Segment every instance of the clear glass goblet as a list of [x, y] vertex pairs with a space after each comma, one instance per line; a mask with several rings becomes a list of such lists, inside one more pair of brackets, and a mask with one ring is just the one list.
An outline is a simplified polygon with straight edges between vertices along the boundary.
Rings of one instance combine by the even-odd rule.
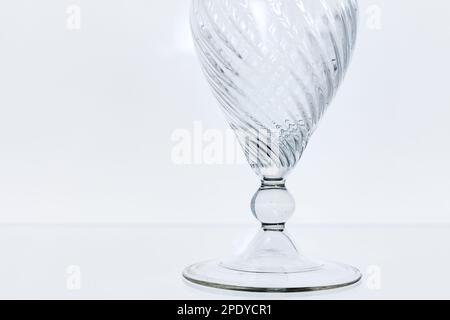
[[356, 38], [358, 6], [356, 0], [192, 0], [191, 25], [194, 41], [207, 79], [240, 143], [251, 166], [263, 183], [251, 201], [251, 208], [254, 215], [261, 223], [261, 229], [244, 251], [231, 258], [194, 264], [184, 270], [183, 277], [194, 283], [212, 287], [235, 290], [274, 292], [306, 291], [336, 288], [354, 284], [362, 278], [358, 269], [345, 265], [310, 259], [301, 254], [285, 230], [285, 224], [295, 210], [295, 201], [285, 187], [286, 178], [299, 161], [311, 136], [331, 101], [343, 79], [350, 61]]

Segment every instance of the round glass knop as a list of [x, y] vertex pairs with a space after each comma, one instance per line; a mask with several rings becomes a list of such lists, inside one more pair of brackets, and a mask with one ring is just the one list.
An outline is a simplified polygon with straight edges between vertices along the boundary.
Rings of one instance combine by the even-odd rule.
[[263, 225], [263, 227], [278, 226], [283, 229], [285, 224], [295, 211], [295, 200], [286, 188], [284, 182], [284, 181], [277, 184], [269, 184], [263, 181], [261, 188], [255, 194], [251, 202], [251, 207], [253, 214]]

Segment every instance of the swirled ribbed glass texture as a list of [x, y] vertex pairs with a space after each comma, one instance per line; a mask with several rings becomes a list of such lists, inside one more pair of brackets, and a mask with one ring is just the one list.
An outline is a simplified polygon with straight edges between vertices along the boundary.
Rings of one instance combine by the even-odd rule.
[[283, 178], [298, 162], [314, 130], [330, 103], [344, 76], [349, 64], [356, 37], [358, 8], [356, 0], [193, 0], [191, 15], [191, 27], [204, 71], [216, 97], [223, 109], [231, 126], [235, 131], [251, 165], [263, 179]]

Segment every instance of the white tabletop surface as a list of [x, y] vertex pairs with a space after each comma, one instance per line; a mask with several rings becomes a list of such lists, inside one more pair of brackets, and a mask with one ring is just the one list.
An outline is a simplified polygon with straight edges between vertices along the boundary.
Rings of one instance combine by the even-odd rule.
[[0, 298], [51, 299], [291, 299], [341, 299], [450, 298], [450, 226], [311, 226], [291, 227], [290, 232], [297, 240], [299, 247], [310, 256], [348, 263], [358, 267], [366, 276], [358, 286], [343, 290], [309, 294], [254, 294], [205, 289], [189, 285], [182, 280], [181, 272], [184, 267], [194, 262], [220, 257], [234, 250], [254, 233], [255, 226], [219, 226], [215, 225], [195, 226], [112, 226], [11, 225], [0, 227]]

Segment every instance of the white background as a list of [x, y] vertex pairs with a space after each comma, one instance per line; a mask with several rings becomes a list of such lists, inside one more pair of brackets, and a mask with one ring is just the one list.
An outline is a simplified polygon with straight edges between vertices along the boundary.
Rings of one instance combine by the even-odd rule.
[[[61, 1], [1, 0], [0, 5], [0, 223], [152, 223], [156, 224], [253, 223], [249, 208], [250, 199], [258, 185], [258, 179], [246, 165], [175, 165], [171, 159], [173, 131], [184, 128], [192, 131], [194, 121], [202, 121], [203, 127], [225, 130], [226, 123], [203, 78], [191, 44], [188, 22], [188, 1], [96, 0]], [[361, 25], [357, 49], [346, 80], [323, 122], [315, 134], [301, 162], [288, 181], [290, 190], [297, 200], [297, 213], [293, 221], [307, 223], [380, 224], [450, 224], [450, 147], [450, 91], [447, 84], [450, 71], [450, 3], [443, 0], [362, 0], [361, 5]], [[81, 30], [69, 30], [67, 8], [74, 4], [81, 8]], [[381, 30], [371, 29], [367, 7], [377, 5], [381, 10]]]
[[[200, 121], [204, 129], [226, 130], [227, 125], [202, 75], [191, 44], [187, 0], [39, 0], [0, 0], [0, 256], [0, 298], [260, 298], [264, 296], [199, 291], [183, 284], [180, 276], [182, 268], [196, 261], [220, 257], [240, 247], [256, 229], [257, 223], [250, 214], [249, 203], [260, 182], [247, 165], [176, 165], [172, 158], [174, 132], [185, 129], [192, 133], [194, 122]], [[307, 255], [342, 261], [357, 266], [366, 276], [358, 287], [344, 292], [325, 293], [321, 298], [449, 298], [450, 152], [450, 91], [447, 84], [450, 71], [450, 2], [443, 0], [360, 0], [361, 16], [358, 44], [347, 78], [294, 173], [289, 177], [288, 186], [297, 201], [297, 212], [289, 228]], [[81, 10], [81, 29], [72, 30], [69, 17], [74, 7]], [[280, 295], [275, 298], [310, 297], [302, 295]]]

